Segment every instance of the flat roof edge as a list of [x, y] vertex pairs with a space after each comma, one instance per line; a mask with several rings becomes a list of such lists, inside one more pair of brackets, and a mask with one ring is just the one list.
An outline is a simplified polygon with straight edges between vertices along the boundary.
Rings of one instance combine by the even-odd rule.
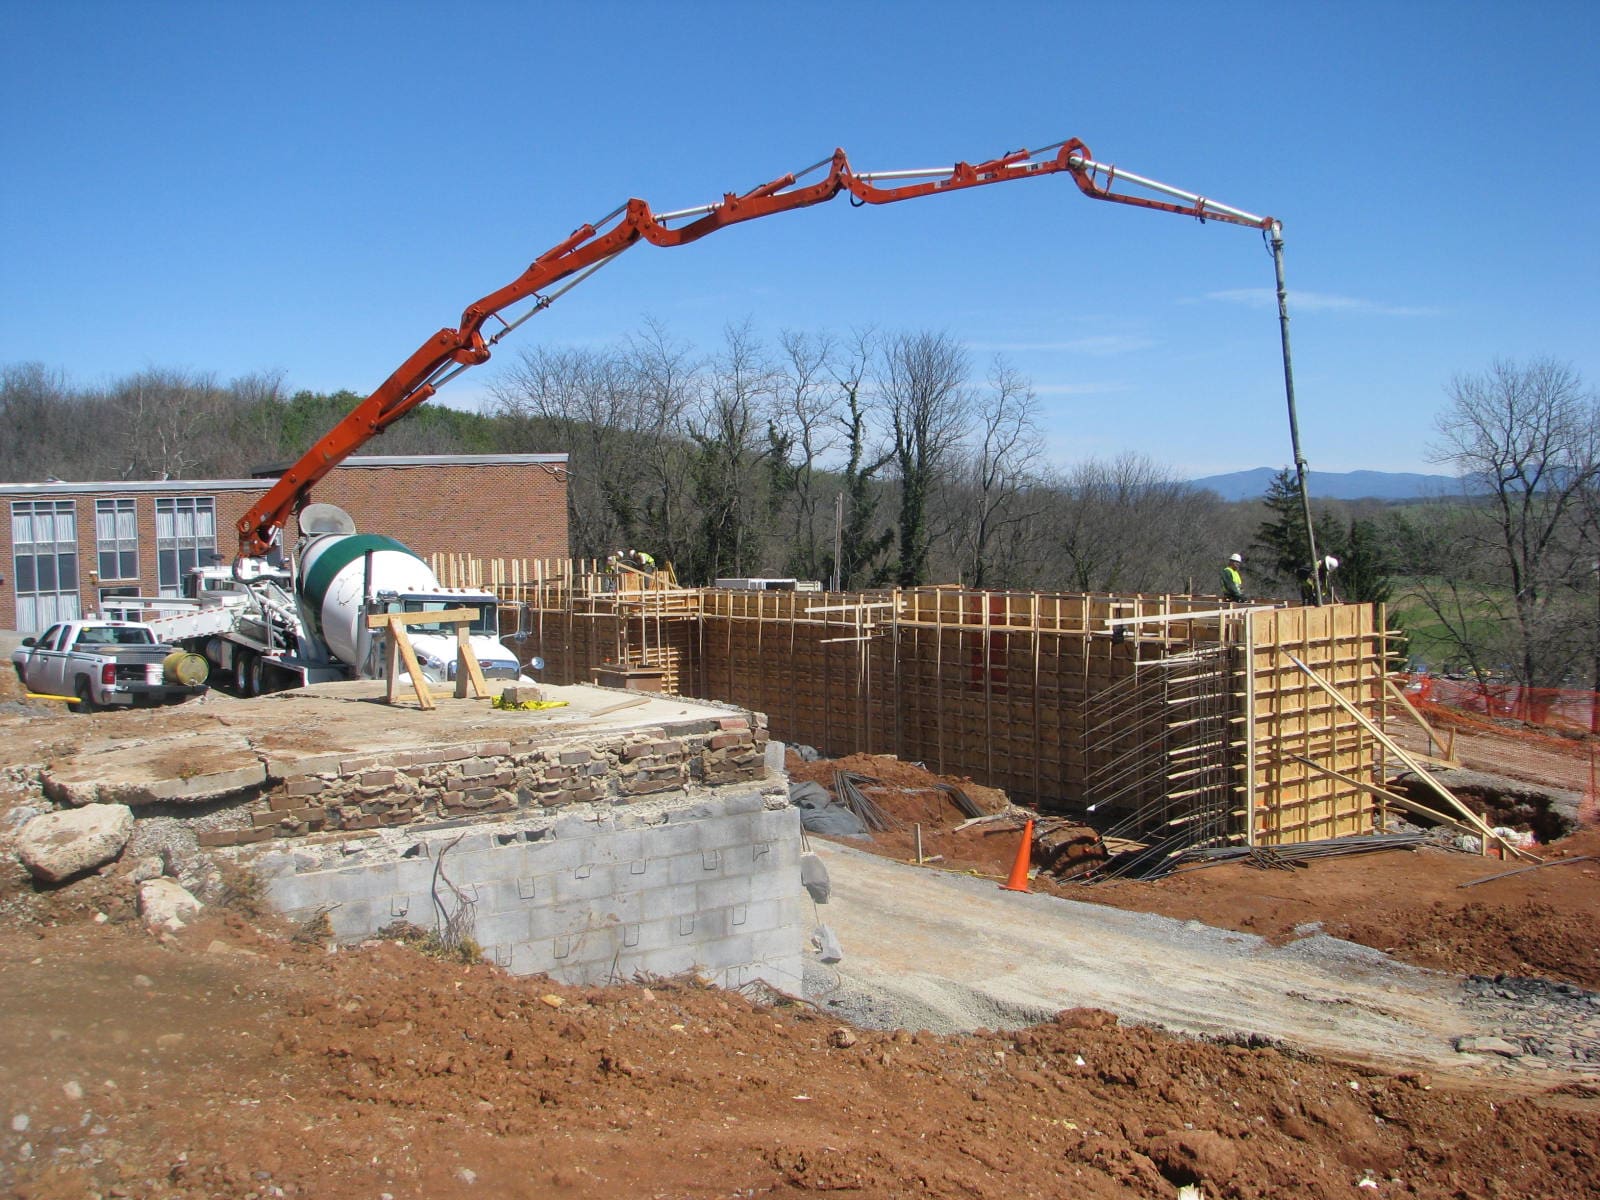
[[[249, 478], [209, 479], [66, 481], [15, 483], [0, 483], [0, 496], [75, 495], [103, 493], [181, 493], [199, 491], [261, 491], [265, 480], [274, 479], [288, 466], [283, 466]], [[335, 470], [447, 466], [566, 466], [570, 455], [565, 452], [532, 454], [352, 456], [343, 461]]]

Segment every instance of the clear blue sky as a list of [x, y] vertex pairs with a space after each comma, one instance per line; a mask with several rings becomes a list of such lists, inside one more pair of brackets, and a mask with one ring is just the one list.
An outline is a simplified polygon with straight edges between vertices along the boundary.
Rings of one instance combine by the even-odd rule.
[[[1097, 158], [1284, 221], [1303, 441], [1313, 470], [1422, 470], [1448, 379], [1503, 357], [1556, 356], [1600, 385], [1600, 68], [1600, 3], [1171, 4], [777, 3], [548, 4], [0, 2], [7, 52], [0, 90], [0, 362], [40, 361], [90, 385], [152, 365], [232, 375], [281, 368], [291, 388], [371, 390], [425, 339], [577, 226], [638, 195], [662, 210], [713, 200], [846, 148], [858, 169], [935, 166], [1080, 136]], [[1035, 382], [1057, 462], [1138, 450], [1183, 473], [1204, 474], [1289, 461], [1270, 259], [1255, 231], [1087, 202], [1061, 177], [872, 209], [833, 204], [735, 227], [687, 249], [637, 248], [528, 325], [446, 395], [468, 406], [520, 346], [612, 343], [653, 316], [679, 338], [710, 351], [726, 323], [748, 319], [768, 338], [781, 329], [944, 329], [970, 344], [978, 370], [1000, 349]]]

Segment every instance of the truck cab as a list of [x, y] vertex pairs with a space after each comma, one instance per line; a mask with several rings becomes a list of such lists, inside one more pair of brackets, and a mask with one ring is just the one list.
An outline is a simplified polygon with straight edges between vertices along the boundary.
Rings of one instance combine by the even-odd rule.
[[[518, 679], [521, 673], [519, 662], [499, 640], [498, 599], [491, 593], [462, 589], [442, 589], [437, 592], [400, 595], [380, 595], [375, 611], [414, 614], [465, 608], [475, 610], [478, 614], [468, 628], [468, 640], [485, 677], [491, 679]], [[426, 676], [433, 682], [453, 681], [456, 675], [457, 661], [455, 625], [426, 623], [407, 624], [406, 632]], [[381, 674], [383, 646], [375, 644], [373, 652]]]

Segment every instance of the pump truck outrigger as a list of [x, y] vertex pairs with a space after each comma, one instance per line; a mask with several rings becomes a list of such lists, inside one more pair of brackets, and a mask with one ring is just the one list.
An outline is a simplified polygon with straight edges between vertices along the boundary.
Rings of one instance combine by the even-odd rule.
[[[308, 502], [311, 488], [355, 450], [436, 393], [437, 389], [464, 370], [489, 360], [492, 345], [640, 240], [662, 247], [683, 246], [729, 225], [819, 204], [847, 191], [854, 205], [885, 204], [992, 184], [1067, 173], [1086, 197], [1260, 229], [1269, 241], [1275, 264], [1291, 437], [1311, 554], [1315, 558], [1305, 463], [1300, 450], [1290, 362], [1281, 223], [1095, 161], [1083, 141], [1071, 138], [1036, 151], [1019, 150], [976, 164], [961, 162], [947, 168], [856, 173], [842, 149], [800, 172], [782, 176], [742, 194], [728, 193], [714, 203], [658, 214], [642, 199], [630, 199], [594, 224], [585, 224], [533, 261], [518, 278], [467, 307], [457, 328], [444, 328], [427, 340], [365, 400], [313, 445], [237, 523], [241, 559], [266, 555], [293, 513]], [[502, 311], [531, 297], [532, 305], [511, 321], [500, 315]], [[1119, 183], [1170, 197], [1164, 200], [1113, 190]], [[482, 328], [493, 318], [503, 326], [486, 339]], [[819, 181], [802, 185], [799, 181], [827, 168]], [[569, 278], [565, 286], [549, 293], [542, 290]]]

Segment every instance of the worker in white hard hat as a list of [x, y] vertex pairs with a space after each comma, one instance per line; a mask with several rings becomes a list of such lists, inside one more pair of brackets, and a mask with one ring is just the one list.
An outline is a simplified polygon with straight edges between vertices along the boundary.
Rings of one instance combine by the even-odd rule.
[[1245, 598], [1242, 586], [1241, 568], [1243, 561], [1241, 554], [1234, 552], [1223, 564], [1221, 571], [1222, 596], [1229, 601], [1241, 601]]
[[1337, 603], [1338, 599], [1332, 588], [1331, 575], [1340, 565], [1340, 560], [1332, 554], [1323, 557], [1316, 567], [1316, 582], [1313, 581], [1313, 570], [1309, 567], [1301, 567], [1297, 573], [1300, 585], [1302, 604], [1312, 607], [1323, 602]]

